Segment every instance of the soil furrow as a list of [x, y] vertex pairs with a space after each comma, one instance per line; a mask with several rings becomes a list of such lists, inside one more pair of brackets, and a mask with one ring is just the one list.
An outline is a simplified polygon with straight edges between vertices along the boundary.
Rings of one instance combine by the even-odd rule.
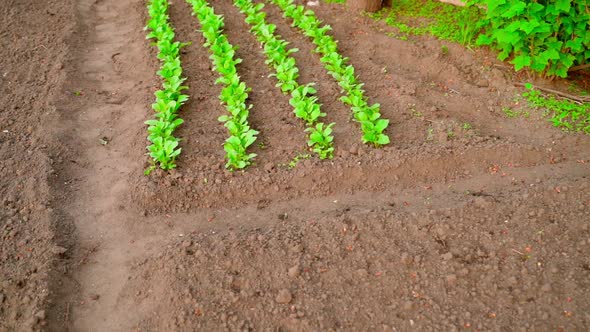
[[139, 172], [143, 166], [144, 145], [137, 142], [145, 142], [143, 122], [146, 116], [147, 102], [146, 97], [151, 97], [153, 69], [146, 65], [142, 31], [141, 1], [127, 2], [86, 0], [78, 3], [78, 12], [84, 34], [77, 42], [74, 65], [76, 71], [70, 74], [69, 87], [80, 92], [66, 101], [64, 107], [67, 111], [62, 116], [71, 140], [65, 143], [75, 152], [68, 172], [74, 180], [70, 188], [72, 198], [64, 203], [66, 211], [76, 227], [77, 244], [70, 262], [71, 280], [69, 284], [70, 290], [62, 301], [66, 303], [62, 317], [65, 326], [77, 331], [127, 330], [132, 326], [134, 313], [124, 309], [124, 301], [118, 297], [127, 280], [129, 260], [141, 253], [140, 247], [131, 245], [131, 234], [126, 224], [127, 220], [137, 218], [127, 199], [129, 189], [128, 178], [134, 172]]

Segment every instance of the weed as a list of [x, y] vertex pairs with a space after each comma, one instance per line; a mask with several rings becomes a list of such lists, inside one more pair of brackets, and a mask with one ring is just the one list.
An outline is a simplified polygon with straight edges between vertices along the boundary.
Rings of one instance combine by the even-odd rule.
[[527, 91], [523, 95], [531, 105], [537, 108], [544, 109], [544, 116], [552, 115], [550, 120], [554, 126], [569, 131], [583, 132], [590, 135], [590, 103], [578, 103], [568, 100], [557, 99], [556, 97], [552, 96], [545, 97], [528, 82], [525, 86]]
[[473, 128], [471, 124], [466, 122], [462, 124], [461, 128], [466, 131], [467, 131]]
[[512, 108], [507, 107], [503, 107], [502, 110], [503, 113], [509, 118], [513, 118], [518, 116], [518, 112], [511, 109]]
[[312, 155], [304, 153], [300, 153], [294, 157], [288, 164], [280, 164], [279, 166], [287, 167], [290, 170], [296, 167], [299, 162], [299, 161], [304, 160], [310, 159]]
[[456, 137], [456, 133], [452, 130], [454, 129], [449, 129], [447, 132], [447, 138], [450, 139], [454, 139]]
[[441, 46], [441, 53], [444, 57], [445, 56], [449, 54], [449, 49], [446, 45], [442, 45], [444, 46]]
[[574, 81], [573, 81], [569, 83], [568, 87], [568, 91], [573, 93], [576, 94], [583, 95], [581, 96], [586, 96], [590, 95], [590, 92], [583, 89]]
[[427, 135], [426, 140], [429, 141], [433, 141], [434, 139], [434, 128], [430, 127], [427, 130]]
[[420, 112], [416, 110], [416, 104], [408, 104], [409, 111], [411, 112], [412, 116], [418, 118], [422, 118], [423, 116], [424, 115]]
[[446, 40], [456, 42], [468, 46], [473, 45], [481, 29], [476, 23], [484, 16], [484, 12], [480, 9], [476, 7], [459, 7], [452, 5], [443, 3], [433, 0], [418, 1], [408, 0], [397, 0], [392, 3], [391, 9], [386, 8], [376, 13], [369, 13], [365, 15], [383, 21], [390, 26], [397, 28], [401, 35], [405, 36], [406, 40], [408, 35], [421, 35], [428, 34], [442, 40]]

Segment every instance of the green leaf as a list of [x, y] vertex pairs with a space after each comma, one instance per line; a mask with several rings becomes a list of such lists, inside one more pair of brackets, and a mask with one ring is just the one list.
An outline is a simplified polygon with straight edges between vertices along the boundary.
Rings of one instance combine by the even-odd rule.
[[482, 35], [479, 35], [476, 41], [476, 44], [479, 45], [491, 45], [494, 41], [495, 39], [490, 36], [484, 34], [480, 34]]
[[533, 19], [527, 22], [515, 22], [513, 23], [518, 23], [518, 26], [520, 30], [524, 31], [527, 35], [531, 34], [534, 29], [540, 26], [540, 24], [537, 20]]
[[527, 67], [531, 65], [531, 60], [532, 60], [530, 56], [523, 54], [522, 54], [518, 56], [512, 61], [512, 64], [514, 64], [516, 72], [517, 71], [518, 71], [525, 67]]
[[521, 1], [511, 1], [511, 4], [509, 9], [500, 16], [507, 18], [512, 18], [523, 13], [527, 6], [525, 2]]
[[380, 134], [378, 139], [376, 143], [379, 145], [386, 145], [390, 143], [390, 139], [387, 135], [381, 134]]
[[571, 8], [571, 0], [556, 0], [555, 2], [555, 6], [556, 10], [564, 12], [569, 12]]
[[375, 130], [380, 133], [384, 131], [388, 126], [389, 124], [389, 120], [384, 119], [380, 119], [376, 121], [375, 126]]

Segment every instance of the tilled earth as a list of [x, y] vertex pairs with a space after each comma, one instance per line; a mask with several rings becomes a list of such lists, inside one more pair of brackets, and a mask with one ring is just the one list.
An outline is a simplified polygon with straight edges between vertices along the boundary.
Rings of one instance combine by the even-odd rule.
[[[579, 134], [566, 134], [550, 126], [540, 110], [528, 109], [513, 84], [527, 80], [502, 67], [487, 50], [472, 51], [426, 37], [402, 41], [387, 37], [389, 27], [347, 12], [344, 6], [322, 4], [313, 8], [321, 19], [332, 26], [342, 54], [354, 65], [372, 102], [380, 102], [384, 118], [390, 119], [391, 146], [376, 150], [360, 144], [360, 130], [340, 101], [338, 85], [324, 71], [310, 41], [284, 20], [275, 6], [266, 4], [268, 19], [294, 48], [303, 83], [315, 82], [328, 122], [335, 122], [336, 156], [331, 162], [304, 158], [290, 166], [295, 157], [307, 154], [303, 125], [293, 116], [287, 98], [276, 89], [257, 42], [230, 1], [211, 0], [216, 12], [224, 15], [230, 42], [239, 46], [239, 73], [251, 90], [251, 125], [260, 131], [256, 164], [243, 172], [230, 173], [223, 168], [225, 129], [216, 119], [224, 111], [217, 98], [219, 93], [197, 21], [184, 1], [176, 0], [170, 6], [171, 20], [180, 41], [193, 41], [181, 54], [191, 100], [180, 113], [185, 122], [179, 131], [183, 151], [175, 171], [144, 176], [145, 121], [153, 116], [149, 105], [158, 86], [156, 52], [143, 38], [146, 15], [144, 1], [89, 0], [44, 2], [9, 1], [1, 6], [0, 84], [4, 108], [0, 114], [0, 205], [0, 331], [25, 330], [271, 330], [304, 331], [327, 330], [469, 330], [584, 331], [590, 329], [590, 137]], [[503, 107], [529, 111], [530, 117], [506, 118]], [[568, 81], [535, 82], [556, 89], [566, 89]], [[441, 54], [442, 45], [449, 46], [449, 54]]]
[[63, 68], [68, 58], [67, 40], [74, 29], [76, 20], [73, 4], [69, 1], [53, 0], [40, 2], [32, 0], [5, 0], [0, 6], [0, 237], [0, 331], [28, 330], [45, 326], [48, 313], [45, 309], [52, 298], [51, 290], [57, 287], [56, 283], [63, 271], [63, 264], [60, 260], [67, 249], [61, 246], [68, 241], [61, 236], [70, 229], [66, 221], [58, 223], [60, 212], [53, 205], [56, 175], [54, 165], [63, 161], [63, 148], [57, 142], [55, 124], [60, 112], [55, 102], [61, 94], [65, 75]]
[[[590, 289], [589, 229], [587, 221], [590, 186], [588, 182], [573, 183], [561, 178], [516, 189], [513, 193], [494, 189], [483, 195], [458, 193], [446, 197], [430, 196], [432, 208], [414, 207], [422, 202], [380, 205], [372, 201], [345, 200], [337, 202], [323, 201], [328, 207], [319, 214], [307, 214], [305, 210], [277, 216], [272, 226], [252, 228], [240, 226], [222, 233], [200, 232], [186, 236], [159, 254], [138, 264], [130, 292], [140, 304], [159, 299], [153, 315], [138, 326], [143, 330], [216, 330], [222, 327], [231, 330], [419, 330], [448, 331], [468, 329], [480, 330], [585, 331], [590, 321]], [[568, 185], [555, 189], [565, 181]]]

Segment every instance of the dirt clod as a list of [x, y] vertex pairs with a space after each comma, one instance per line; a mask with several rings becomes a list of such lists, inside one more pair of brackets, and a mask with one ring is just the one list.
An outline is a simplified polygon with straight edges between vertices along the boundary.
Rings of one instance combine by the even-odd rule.
[[289, 267], [288, 273], [289, 277], [294, 278], [298, 277], [300, 274], [300, 267], [297, 265], [290, 268]]
[[280, 304], [287, 304], [291, 302], [292, 300], [292, 296], [291, 292], [287, 289], [281, 289], [278, 293], [275, 299], [276, 302]]

